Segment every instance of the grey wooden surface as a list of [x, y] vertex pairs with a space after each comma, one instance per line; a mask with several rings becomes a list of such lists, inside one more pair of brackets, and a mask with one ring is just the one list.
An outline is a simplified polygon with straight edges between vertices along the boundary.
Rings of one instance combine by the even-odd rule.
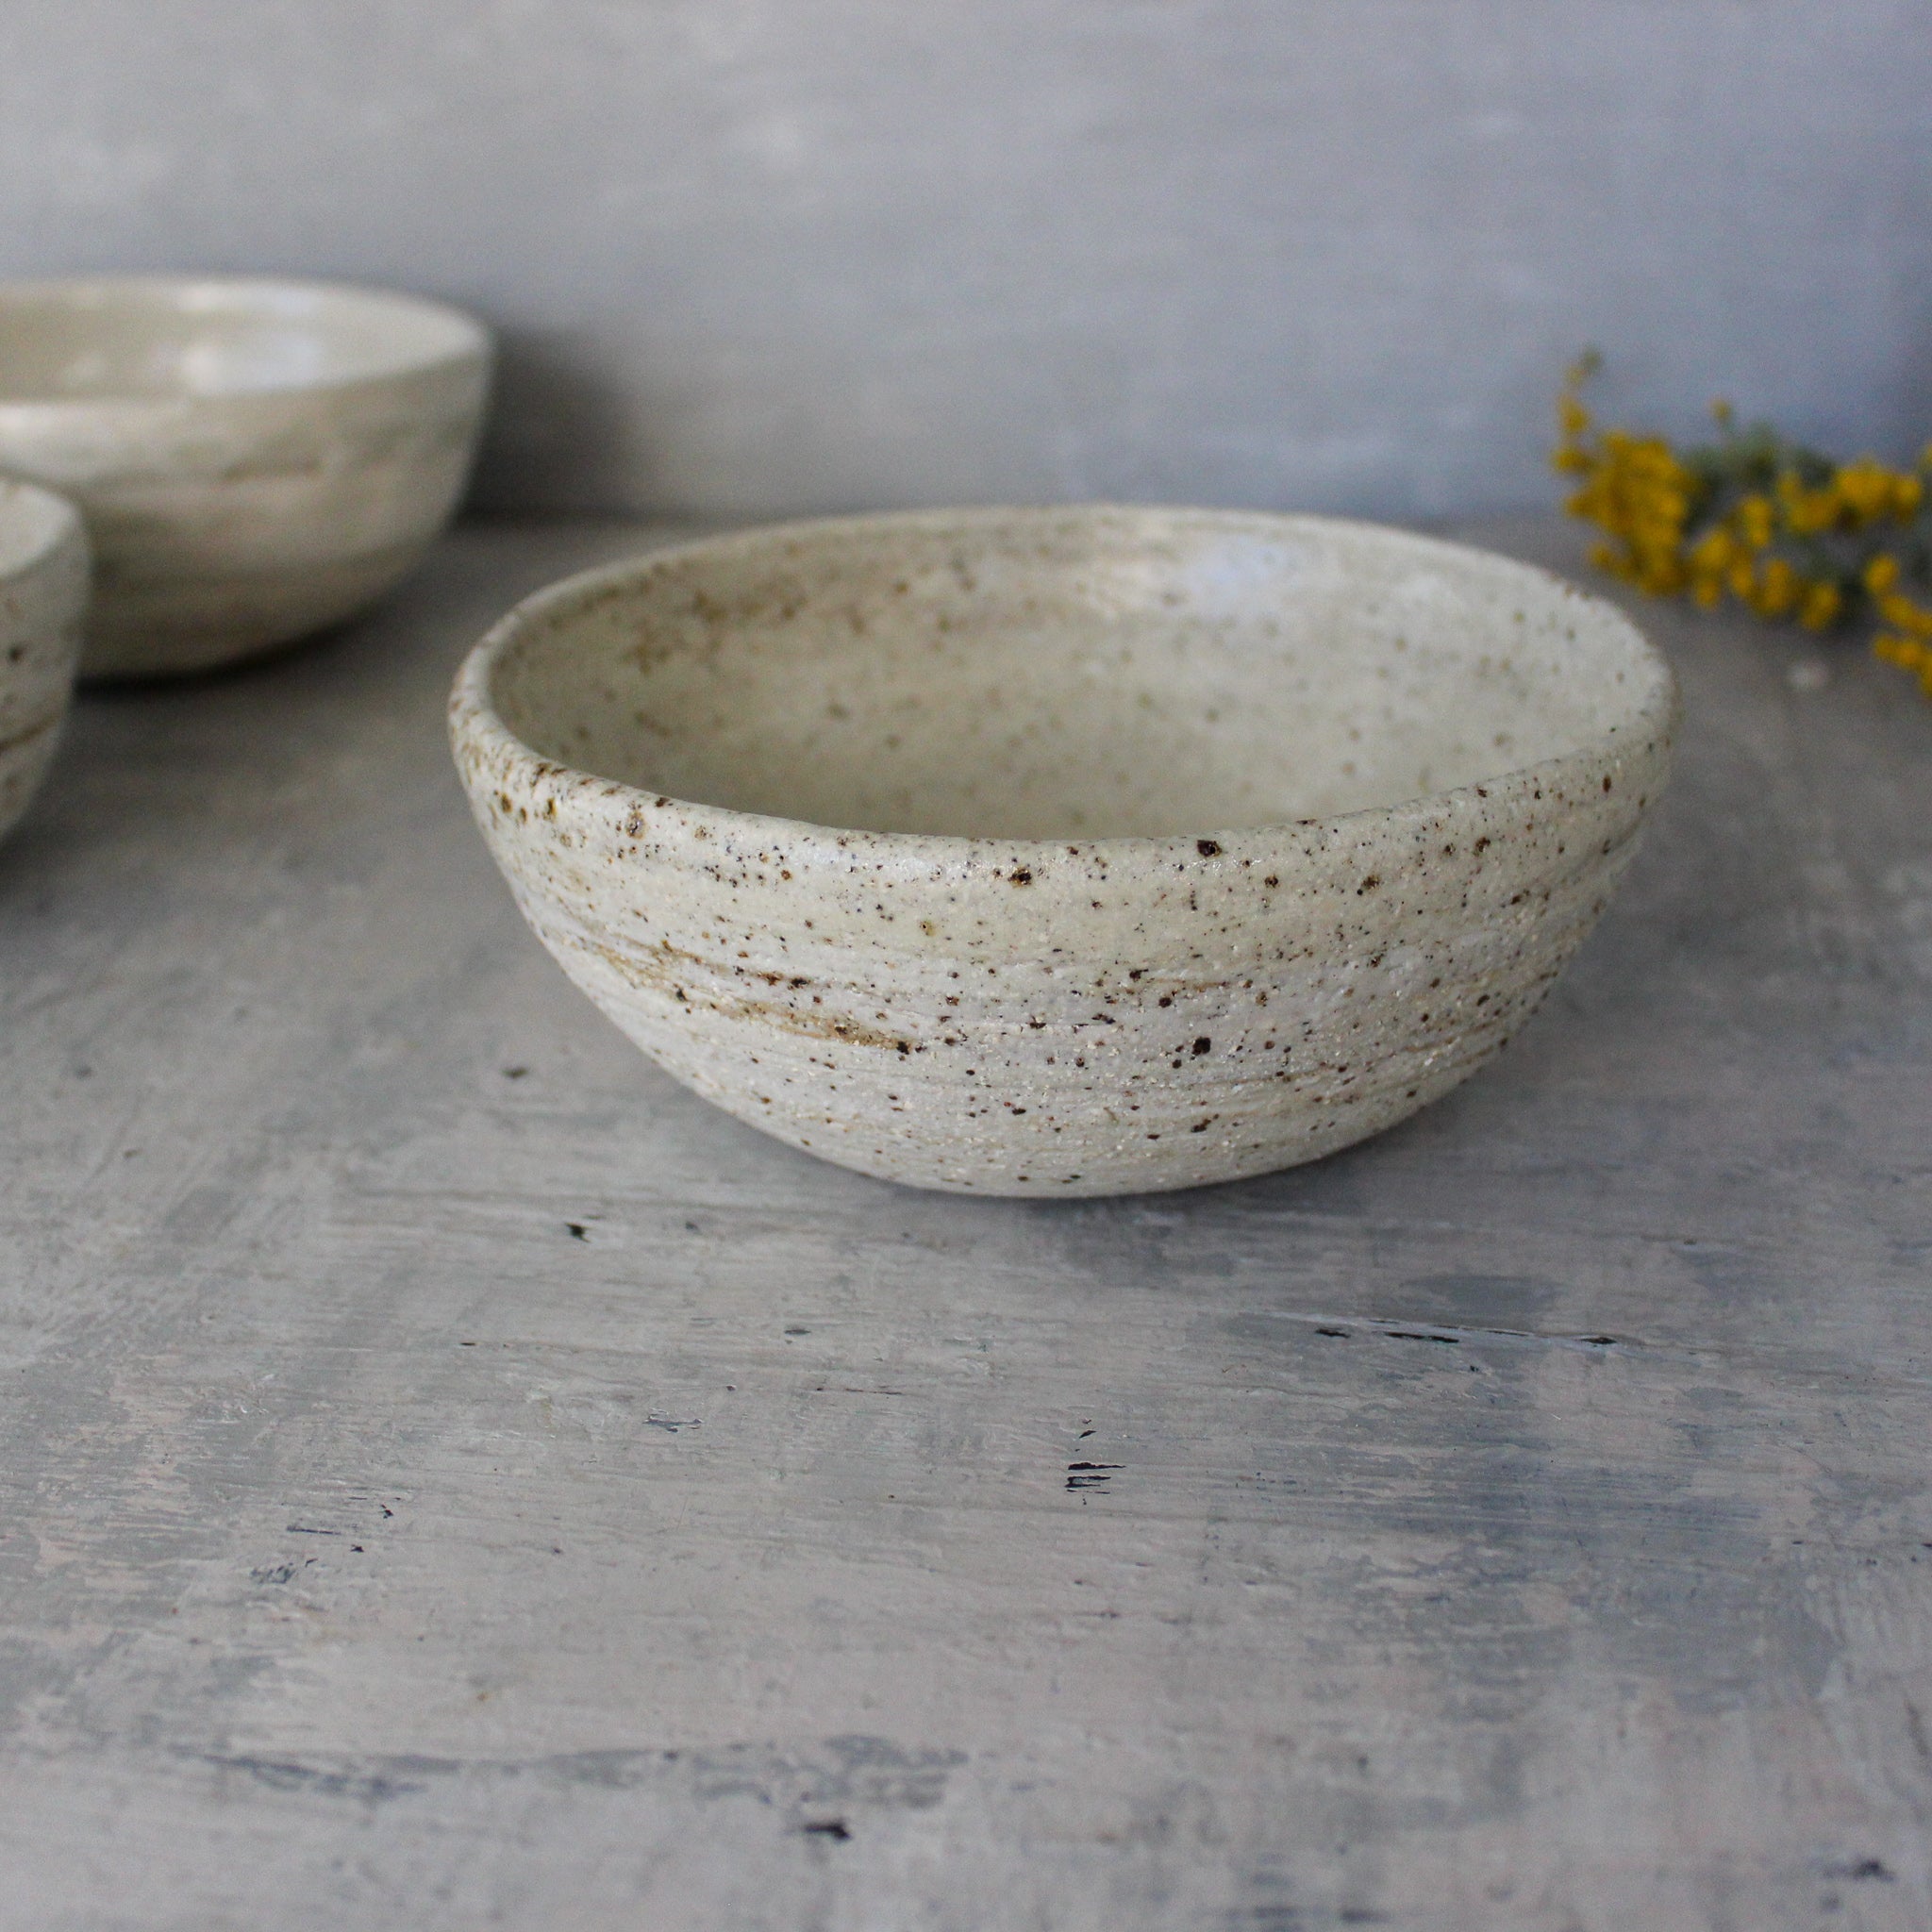
[[[0, 856], [0, 1926], [19, 1928], [1208, 1928], [1234, 1931], [1922, 1927], [1932, 1918], [1932, 1501], [1926, 1494], [1932, 1235], [1932, 708], [1856, 655], [1813, 691], [1787, 676], [1814, 646], [1653, 608], [1690, 701], [1679, 778], [1622, 900], [1537, 1021], [1495, 1068], [1387, 1138], [1307, 1170], [1190, 1196], [1040, 1206], [920, 1196], [819, 1165], [728, 1121], [652, 1071], [568, 986], [523, 929], [469, 824], [442, 748], [441, 703], [457, 654], [514, 594], [644, 541], [637, 528], [467, 528], [384, 613], [340, 639], [222, 682], [87, 698], [47, 795]], [[1525, 554], [1572, 555], [1569, 534], [1541, 523], [1487, 533]]]

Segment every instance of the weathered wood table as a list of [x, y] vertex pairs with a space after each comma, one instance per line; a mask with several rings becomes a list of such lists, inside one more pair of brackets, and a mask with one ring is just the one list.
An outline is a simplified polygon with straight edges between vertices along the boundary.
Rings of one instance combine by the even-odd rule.
[[[1651, 607], [1690, 705], [1678, 780], [1621, 901], [1538, 1019], [1497, 1066], [1389, 1137], [1305, 1171], [1181, 1196], [1030, 1206], [901, 1192], [791, 1153], [688, 1096], [621, 1041], [526, 935], [467, 819], [443, 747], [441, 704], [458, 654], [515, 595], [655, 533], [580, 525], [466, 529], [387, 610], [342, 638], [219, 682], [86, 698], [47, 794], [0, 856], [0, 1926], [74, 1928], [1212, 1928], [1217, 1931], [1925, 1927], [1932, 1914], [1932, 714], [1895, 673], [1800, 641]], [[1477, 533], [1525, 554], [1574, 559], [1571, 535], [1541, 523]]]

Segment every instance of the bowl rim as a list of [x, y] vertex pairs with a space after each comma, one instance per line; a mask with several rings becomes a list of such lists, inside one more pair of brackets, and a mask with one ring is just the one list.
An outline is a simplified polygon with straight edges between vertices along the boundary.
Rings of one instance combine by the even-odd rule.
[[[1326, 515], [1096, 501], [1071, 504], [981, 505], [787, 520], [679, 541], [572, 574], [519, 600], [464, 656], [449, 695], [447, 726], [459, 761], [466, 744], [494, 770], [544, 789], [558, 807], [600, 799], [620, 823], [641, 819], [702, 841], [727, 839], [733, 845], [783, 843], [793, 858], [847, 871], [858, 849], [931, 874], [936, 861], [948, 871], [1062, 853], [1159, 855], [1164, 851], [1251, 856], [1291, 832], [1304, 839], [1378, 825], [1399, 834], [1419, 822], [1491, 808], [1499, 799], [1557, 785], [1565, 774], [1593, 772], [1629, 745], [1639, 758], [1658, 745], [1667, 758], [1682, 714], [1680, 687], [1667, 658], [1624, 609], [1551, 570], [1472, 545], [1368, 520]], [[1345, 812], [1228, 827], [1207, 824], [1177, 833], [1033, 838], [876, 830], [741, 810], [666, 794], [562, 762], [532, 746], [513, 732], [496, 708], [491, 683], [499, 662], [537, 620], [688, 556], [756, 548], [805, 535], [996, 525], [1021, 516], [1151, 517], [1224, 528], [1312, 529], [1365, 535], [1421, 552], [1502, 567], [1574, 598], [1627, 633], [1653, 676], [1619, 722], [1602, 727], [1575, 749], [1447, 789]]]
[[[208, 391], [113, 391], [39, 396], [9, 393], [0, 362], [0, 412], [81, 413], [94, 411], [220, 407], [380, 384], [474, 360], [488, 364], [495, 352], [491, 330], [479, 318], [450, 303], [407, 291], [335, 278], [217, 272], [135, 272], [0, 279], [0, 320], [16, 302], [60, 301], [79, 308], [109, 307], [116, 299], [161, 298], [179, 312], [192, 313], [197, 295], [214, 308], [228, 302], [244, 314], [257, 303], [263, 321], [278, 320], [271, 305], [277, 297], [342, 304], [373, 312], [389, 311], [446, 329], [448, 341], [426, 349], [387, 352], [378, 365], [345, 374]], [[328, 323], [318, 317], [309, 325], [325, 329]]]
[[0, 538], [0, 586], [17, 585], [45, 566], [52, 558], [74, 544], [86, 545], [84, 522], [78, 509], [69, 497], [24, 477], [0, 473], [0, 523], [10, 522], [16, 508], [28, 508], [41, 522], [37, 532], [29, 536], [29, 547], [13, 561], [7, 560], [5, 540]]

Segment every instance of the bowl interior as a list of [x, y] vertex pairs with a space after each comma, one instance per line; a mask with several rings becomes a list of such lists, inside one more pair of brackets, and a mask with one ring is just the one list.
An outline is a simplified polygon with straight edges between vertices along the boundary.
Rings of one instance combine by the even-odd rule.
[[293, 282], [133, 277], [0, 286], [0, 401], [37, 403], [241, 395], [358, 380], [430, 365], [479, 348], [482, 332], [469, 318], [439, 305], [381, 291]]
[[1403, 533], [1317, 519], [1105, 509], [934, 514], [793, 526], [714, 541], [575, 580], [526, 606], [493, 659], [489, 693], [508, 730], [543, 757], [588, 773], [712, 806], [849, 828], [1005, 839], [1164, 836], [1276, 824], [1391, 805], [1583, 749], [1661, 700], [1669, 683], [1663, 664], [1621, 613], [1532, 568]]

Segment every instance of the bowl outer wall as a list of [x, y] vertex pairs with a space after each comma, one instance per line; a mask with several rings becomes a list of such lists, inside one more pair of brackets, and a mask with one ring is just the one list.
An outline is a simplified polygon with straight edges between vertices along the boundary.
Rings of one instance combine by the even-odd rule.
[[[1678, 698], [1667, 668], [1625, 721], [1575, 752], [1448, 792], [1324, 820], [1174, 837], [1009, 841], [837, 829], [666, 798], [556, 763], [518, 741], [490, 705], [490, 670], [533, 618], [665, 558], [665, 552], [553, 586], [518, 608], [470, 654], [451, 696], [452, 744], [478, 824], [525, 918], [575, 983], [667, 1072], [737, 1116], [824, 1158], [908, 1185], [1003, 1195], [1085, 1196], [1173, 1189], [1256, 1174], [1320, 1157], [1390, 1126], [1474, 1072], [1527, 1018], [1607, 904], [1667, 775]], [[1331, 519], [1279, 519], [1319, 530]]]
[[416, 563], [453, 514], [473, 463], [490, 382], [492, 349], [484, 326], [454, 308], [380, 292], [380, 300], [429, 310], [458, 325], [451, 349], [391, 370], [277, 389], [200, 395], [0, 401], [0, 469], [69, 495], [84, 513], [95, 558], [94, 592], [81, 670], [83, 677], [140, 677], [198, 672], [280, 646], [347, 617], [381, 594]]
[[76, 508], [60, 496], [26, 484], [0, 482], [0, 521], [11, 515], [17, 503], [44, 520], [46, 535], [34, 550], [0, 575], [0, 837], [6, 836], [25, 810], [54, 758], [68, 711], [80, 650], [89, 583], [89, 551], [83, 525]]

